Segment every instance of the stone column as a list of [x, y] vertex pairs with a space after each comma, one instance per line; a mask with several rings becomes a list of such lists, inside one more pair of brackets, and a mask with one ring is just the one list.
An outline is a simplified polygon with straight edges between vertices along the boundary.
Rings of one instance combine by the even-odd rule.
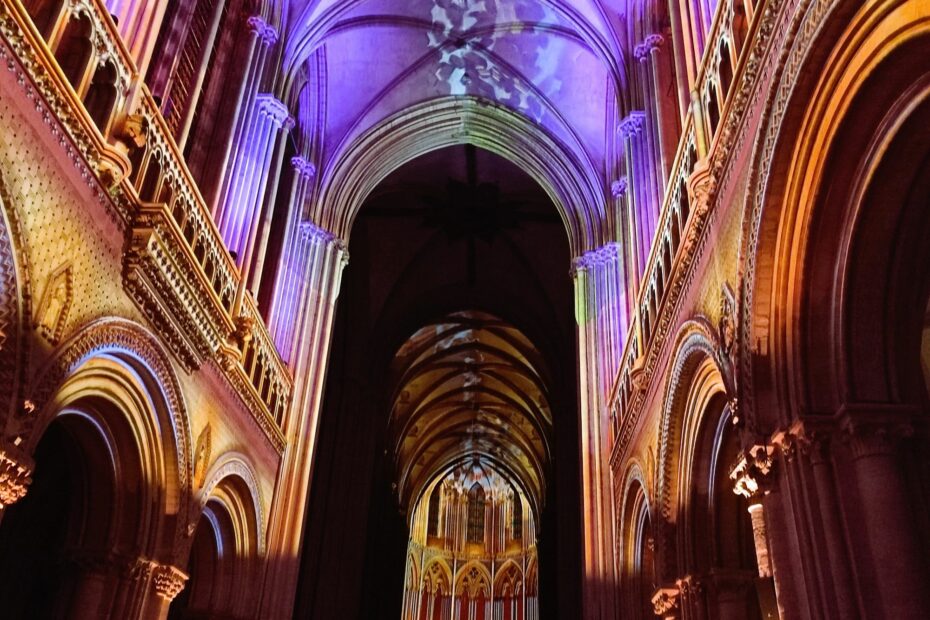
[[[175, 567], [144, 558], [124, 559], [111, 558], [97, 561], [94, 567], [78, 585], [73, 607], [77, 618], [87, 618], [89, 609], [108, 610], [108, 617], [145, 620], [163, 620], [168, 614], [168, 607], [176, 595], [183, 589], [188, 577], [184, 572]], [[109, 601], [108, 605], [101, 607], [102, 601]]]
[[618, 128], [624, 151], [623, 158], [627, 182], [626, 198], [628, 229], [628, 243], [635, 257], [635, 272], [637, 281], [641, 279], [647, 263], [654, 230], [654, 222], [649, 216], [655, 205], [649, 205], [650, 187], [650, 175], [647, 165], [647, 160], [643, 152], [645, 113], [641, 111], [633, 111], [619, 123]]
[[819, 509], [818, 513], [822, 526], [822, 543], [830, 570], [829, 575], [823, 575], [822, 580], [831, 582], [827, 585], [833, 606], [839, 618], [854, 617], [860, 614], [854, 599], [854, 588], [849, 568], [851, 563], [844, 541], [845, 529], [842, 519], [836, 489], [836, 481], [834, 477], [831, 446], [834, 434], [827, 429], [813, 430], [803, 424], [798, 424], [793, 429], [793, 433], [797, 436], [802, 455], [806, 457], [812, 470], [815, 495]]
[[651, 34], [644, 37], [643, 41], [634, 47], [634, 56], [639, 62], [642, 70], [645, 101], [655, 113], [648, 115], [648, 125], [651, 136], [651, 144], [655, 161], [654, 172], [657, 186], [660, 192], [666, 187], [668, 175], [676, 153], [679, 134], [671, 129], [678, 127], [677, 119], [674, 118], [675, 110], [671, 109], [662, 90], [660, 71], [658, 65], [665, 41], [661, 34]]
[[[776, 449], [772, 446], [755, 445], [737, 463], [730, 472], [730, 477], [734, 482], [734, 493], [746, 497], [749, 502], [748, 513], [751, 523], [759, 579], [758, 586], [759, 601], [766, 618], [782, 617], [778, 608], [771, 549], [765, 511], [764, 500], [772, 485], [774, 463], [773, 456]], [[753, 585], [750, 579], [749, 588]], [[739, 584], [738, 580], [732, 582]]]
[[292, 612], [299, 567], [299, 556], [317, 432], [335, 308], [343, 269], [348, 260], [348, 253], [342, 240], [311, 222], [302, 226], [307, 246], [306, 261], [302, 266], [301, 298], [293, 374], [296, 378], [291, 405], [283, 424], [287, 445], [278, 475], [268, 527], [267, 557], [275, 559], [267, 566], [259, 616], [270, 618], [288, 617]]
[[920, 553], [920, 542], [915, 530], [914, 517], [904, 476], [897, 459], [897, 453], [902, 439], [914, 432], [906, 416], [884, 411], [878, 406], [871, 410], [845, 411], [843, 423], [844, 438], [852, 454], [852, 475], [858, 494], [856, 505], [860, 511], [865, 540], [853, 542], [866, 547], [870, 565], [876, 568], [864, 579], [860, 577], [861, 596], [866, 617], [913, 618], [922, 616], [927, 609], [926, 576]]
[[249, 254], [255, 236], [268, 181], [270, 167], [278, 133], [287, 126], [290, 117], [286, 106], [272, 95], [264, 94], [257, 97], [248, 116], [249, 120], [230, 164], [231, 183], [222, 197], [216, 213], [216, 224], [228, 249], [236, 255], [236, 262], [242, 270], [247, 270], [249, 263]]
[[274, 28], [268, 25], [261, 16], [252, 16], [247, 21], [250, 39], [246, 58], [245, 75], [236, 94], [236, 103], [230, 136], [225, 146], [219, 180], [215, 187], [217, 188], [215, 201], [212, 205], [212, 210], [216, 219], [235, 182], [234, 156], [242, 147], [247, 136], [251, 115], [260, 86], [272, 59], [271, 50], [278, 41], [278, 35]]
[[584, 583], [583, 588], [583, 617], [587, 619], [614, 617], [615, 613], [613, 517], [613, 510], [608, 459], [609, 419], [608, 404], [610, 392], [620, 364], [628, 323], [621, 246], [615, 242], [575, 258], [574, 273], [579, 354], [579, 392], [581, 419], [581, 456]]
[[294, 178], [290, 192], [283, 249], [281, 253], [271, 305], [268, 315], [268, 330], [279, 352], [285, 361], [290, 362], [293, 358], [294, 333], [300, 298], [302, 275], [301, 266], [306, 264], [310, 245], [307, 241], [306, 227], [300, 227], [299, 220], [303, 212], [303, 206], [309, 198], [316, 173], [316, 168], [312, 163], [301, 157], [293, 157], [290, 163], [294, 170]]

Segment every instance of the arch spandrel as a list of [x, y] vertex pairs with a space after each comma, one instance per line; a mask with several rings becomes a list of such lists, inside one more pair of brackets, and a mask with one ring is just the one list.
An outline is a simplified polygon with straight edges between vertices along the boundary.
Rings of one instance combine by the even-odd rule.
[[[31, 453], [47, 427], [64, 408], [81, 408], [81, 402], [106, 402], [107, 415], [121, 416], [132, 428], [136, 443], [122, 448], [141, 452], [144, 480], [163, 494], [161, 514], [174, 516], [173, 535], [161, 534], [159, 546], [179, 553], [191, 518], [193, 465], [193, 449], [189, 419], [185, 400], [167, 352], [158, 340], [142, 326], [121, 318], [109, 318], [95, 321], [78, 330], [69, 340], [59, 345], [36, 375], [28, 395], [35, 406], [34, 414], [19, 419], [19, 425], [7, 431], [22, 439]], [[102, 409], [94, 415], [103, 415]]]

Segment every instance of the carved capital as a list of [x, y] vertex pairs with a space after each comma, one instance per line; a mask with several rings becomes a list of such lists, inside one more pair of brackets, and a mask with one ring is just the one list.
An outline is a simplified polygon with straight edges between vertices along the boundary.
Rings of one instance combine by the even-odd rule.
[[642, 42], [634, 47], [634, 57], [641, 62], [646, 62], [651, 54], [659, 49], [664, 42], [664, 38], [658, 34], [650, 34], [645, 37]]
[[730, 478], [734, 483], [734, 493], [750, 499], [757, 498], [761, 495], [766, 493], [771, 480], [771, 475], [774, 468], [774, 447], [770, 445], [763, 446], [758, 445], [752, 447], [747, 453], [743, 455], [730, 472]]
[[611, 242], [604, 245], [599, 248], [586, 252], [573, 260], [573, 266], [572, 275], [583, 272], [611, 263], [618, 261], [622, 255], [622, 249], [619, 243], [615, 242]]
[[618, 133], [624, 138], [631, 138], [641, 133], [645, 123], [645, 113], [642, 111], [634, 110], [627, 115], [618, 125]]
[[676, 611], [678, 607], [680, 591], [676, 585], [669, 587], [662, 587], [656, 590], [651, 599], [654, 609], [655, 615], [665, 619], [675, 618], [677, 615]]
[[704, 592], [704, 584], [702, 579], [694, 575], [687, 575], [679, 579], [675, 582], [682, 597], [699, 596]]
[[316, 175], [317, 170], [315, 165], [311, 162], [304, 158], [299, 156], [296, 156], [291, 159], [291, 164], [295, 172], [298, 176], [308, 180], [313, 179]]
[[247, 21], [250, 31], [258, 37], [266, 46], [271, 47], [278, 41], [278, 32], [271, 26], [260, 16], [252, 16]]
[[847, 419], [843, 422], [841, 438], [850, 448], [855, 459], [879, 455], [886, 455], [894, 453], [897, 449], [900, 442], [914, 434], [914, 427], [908, 422], [891, 422], [880, 420], [870, 421]]
[[158, 565], [153, 572], [153, 580], [156, 593], [161, 597], [167, 601], [171, 602], [184, 587], [188, 579], [188, 575], [173, 566], [167, 565]]
[[615, 198], [620, 198], [626, 195], [628, 188], [628, 180], [626, 176], [623, 176], [616, 180], [611, 183], [611, 195]]
[[257, 102], [259, 113], [264, 116], [266, 116], [273, 122], [276, 127], [288, 130], [293, 126], [293, 119], [291, 119], [287, 106], [273, 95], [266, 93], [257, 96]]
[[17, 450], [9, 449], [0, 451], [0, 510], [16, 502], [26, 495], [28, 488], [32, 481], [31, 475], [33, 466], [31, 459], [19, 454]]

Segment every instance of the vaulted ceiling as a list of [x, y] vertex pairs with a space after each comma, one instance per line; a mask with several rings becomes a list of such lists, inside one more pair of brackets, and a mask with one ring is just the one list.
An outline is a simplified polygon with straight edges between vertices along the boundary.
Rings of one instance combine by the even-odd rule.
[[404, 344], [395, 357], [392, 370], [396, 385], [390, 425], [401, 505], [410, 509], [430, 483], [460, 465], [479, 462], [502, 475], [525, 494], [537, 509], [545, 493], [545, 474], [549, 463], [552, 420], [540, 356], [523, 334], [503, 321], [482, 313], [464, 312], [451, 315], [439, 322], [422, 327]]
[[616, 104], [624, 83], [622, 53], [614, 30], [623, 26], [621, 17], [596, 0], [320, 0], [291, 3], [284, 62], [294, 84], [300, 75], [302, 125], [311, 136], [315, 158], [324, 172], [353, 141], [410, 106], [450, 96], [469, 95], [513, 110], [541, 128], [606, 180], [610, 163], [607, 155], [616, 123]]

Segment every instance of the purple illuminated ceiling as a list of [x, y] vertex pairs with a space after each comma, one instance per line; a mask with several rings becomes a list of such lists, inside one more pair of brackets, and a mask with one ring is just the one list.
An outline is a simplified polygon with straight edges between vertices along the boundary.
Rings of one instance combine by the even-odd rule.
[[285, 63], [292, 75], [302, 75], [305, 82], [295, 79], [291, 83], [305, 90], [297, 113], [305, 132], [314, 135], [314, 151], [324, 171], [354, 139], [407, 107], [433, 99], [459, 95], [476, 96], [510, 108], [543, 127], [552, 136], [600, 172], [610, 163], [605, 156], [611, 130], [616, 126], [615, 105], [623, 86], [621, 52], [615, 31], [622, 23], [616, 11], [598, 0], [323, 0], [316, 2], [294, 2], [290, 8], [290, 32], [286, 38]]

